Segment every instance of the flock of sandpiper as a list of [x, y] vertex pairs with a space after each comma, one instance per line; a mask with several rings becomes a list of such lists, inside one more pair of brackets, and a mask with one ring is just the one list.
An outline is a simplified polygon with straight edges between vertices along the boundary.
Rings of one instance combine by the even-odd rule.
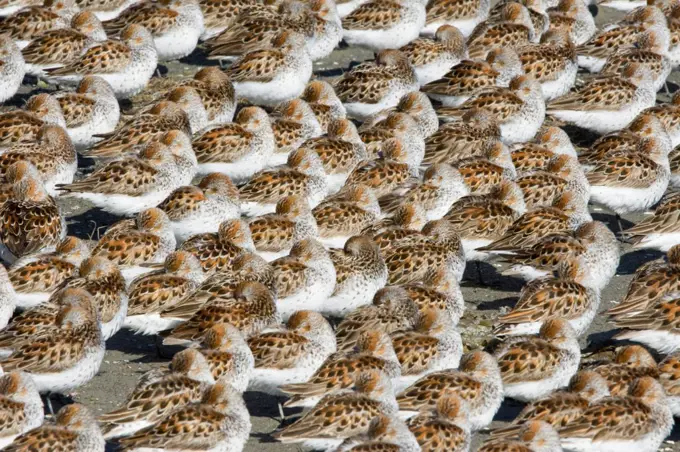
[[[0, 0], [0, 102], [8, 102], [36, 80], [52, 89], [31, 96], [23, 107], [0, 113], [0, 259], [0, 429], [0, 449], [10, 451], [103, 452], [107, 444], [124, 451], [240, 452], [249, 438], [252, 420], [241, 394], [248, 390], [276, 396], [284, 421], [272, 438], [313, 450], [368, 452], [469, 451], [474, 433], [488, 428], [506, 397], [527, 404], [514, 421], [492, 433], [478, 451], [543, 451], [655, 452], [671, 432], [680, 407], [680, 193], [680, 95], [657, 105], [657, 92], [670, 92], [669, 76], [680, 63], [680, 1], [603, 0], [598, 7], [626, 10], [623, 20], [598, 28], [584, 0], [428, 0]], [[85, 405], [71, 403], [52, 413], [51, 394], [69, 394], [95, 378], [105, 357], [105, 342], [122, 328], [162, 338], [164, 344], [182, 347], [167, 367], [146, 373], [118, 409], [97, 417]], [[498, 317], [493, 333], [498, 339], [485, 350], [466, 348], [457, 325], [466, 308], [459, 284], [470, 261], [507, 262], [504, 274], [527, 280], [514, 307]], [[147, 104], [118, 103], [148, 89], [159, 64], [196, 54], [220, 62], [206, 66]], [[609, 305], [600, 296], [620, 265], [620, 241], [667, 253], [667, 259], [649, 262], [638, 268], [624, 299]], [[95, 240], [72, 236], [58, 198], [77, 198], [121, 218]], [[613, 362], [584, 368], [579, 340], [599, 314], [606, 315], [622, 343]], [[376, 51], [375, 59], [346, 69], [333, 81], [315, 77], [313, 64], [343, 45]], [[589, 204], [611, 211], [620, 219], [608, 225], [592, 219]], [[651, 211], [641, 222], [623, 230], [619, 215]], [[575, 129], [600, 136], [586, 147], [572, 145]], [[288, 406], [307, 409], [296, 420], [285, 418]]]

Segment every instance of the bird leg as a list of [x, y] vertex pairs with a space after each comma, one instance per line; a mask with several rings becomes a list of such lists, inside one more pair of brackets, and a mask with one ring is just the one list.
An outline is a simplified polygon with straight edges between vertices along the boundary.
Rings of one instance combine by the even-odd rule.
[[45, 403], [47, 408], [50, 415], [53, 416], [55, 415], [52, 404], [51, 399], [51, 393], [48, 392], [45, 396]]
[[277, 402], [280, 418], [280, 422], [282, 423], [285, 421], [286, 417], [284, 413], [283, 407], [280, 401]]

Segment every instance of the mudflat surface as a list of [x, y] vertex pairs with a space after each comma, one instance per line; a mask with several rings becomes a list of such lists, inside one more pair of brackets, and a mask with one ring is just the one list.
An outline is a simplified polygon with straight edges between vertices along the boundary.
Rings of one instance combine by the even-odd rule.
[[[133, 335], [126, 331], [121, 331], [107, 342], [107, 352], [99, 374], [89, 383], [62, 402], [75, 401], [85, 404], [99, 414], [117, 408], [132, 390], [143, 373], [168, 363], [174, 350], [158, 349], [156, 338]], [[475, 264], [468, 265], [462, 285], [467, 309], [460, 326], [467, 350], [482, 347], [491, 339], [490, 331], [497, 317], [512, 307], [523, 284], [520, 280], [500, 275], [503, 268], [485, 262], [481, 267], [483, 285], [479, 281]], [[246, 393], [245, 398], [252, 417], [252, 433], [245, 452], [279, 452], [299, 450], [296, 445], [283, 445], [272, 440], [269, 434], [277, 429], [281, 422], [276, 398], [260, 393]], [[171, 63], [160, 69], [161, 77], [155, 77], [144, 92], [121, 107], [128, 112], [157, 98], [180, 78], [190, 77], [203, 66], [216, 64], [206, 60], [200, 49], [185, 60]], [[96, 240], [108, 226], [119, 219], [79, 201], [63, 199], [59, 202], [69, 219], [69, 234]], [[612, 301], [620, 301], [625, 294], [629, 282], [639, 266], [663, 255], [652, 251], [631, 251], [627, 245], [622, 244], [622, 258], [616, 275], [602, 294], [601, 313], [612, 307]], [[581, 339], [585, 362], [611, 359], [615, 343], [610, 339], [614, 332], [604, 316], [597, 316], [587, 333]], [[356, 63], [373, 57], [371, 53], [358, 49], [343, 48], [337, 50], [325, 60], [315, 63], [315, 76], [321, 78], [335, 78]], [[522, 408], [521, 404], [510, 401], [504, 404], [490, 427], [495, 428], [511, 421]], [[39, 83], [22, 87], [22, 94], [13, 101], [14, 106], [22, 105], [31, 94], [55, 89]], [[661, 448], [665, 451], [680, 451], [680, 428], [676, 428], [671, 436]], [[597, 18], [598, 24], [609, 23], [618, 19], [623, 14], [601, 7]], [[618, 231], [618, 224], [609, 212], [593, 210], [594, 219], [606, 222], [612, 230]], [[569, 130], [575, 144], [586, 145], [594, 138]], [[639, 221], [644, 215], [626, 216], [623, 221], [624, 228]], [[672, 91], [678, 89], [680, 78], [676, 71], [669, 79]], [[473, 443], [473, 451], [487, 436], [484, 432], [476, 433]], [[92, 162], [84, 158], [80, 163], [80, 171], [89, 172]], [[300, 411], [286, 410], [286, 418], [298, 416]], [[659, 101], [668, 101], [667, 95], [659, 94]], [[588, 74], [580, 74], [579, 78], [586, 79]], [[54, 405], [56, 411], [61, 403], [57, 401]], [[115, 444], [106, 450], [116, 450]]]

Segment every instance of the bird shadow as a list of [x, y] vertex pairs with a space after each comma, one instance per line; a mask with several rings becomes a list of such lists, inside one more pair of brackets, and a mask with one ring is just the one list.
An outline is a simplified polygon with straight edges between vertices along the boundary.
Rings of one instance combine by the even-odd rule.
[[525, 406], [525, 404], [515, 400], [506, 398], [501, 405], [493, 420], [499, 422], [510, 422], [516, 418]]
[[82, 239], [97, 240], [101, 237], [106, 229], [113, 224], [121, 219], [121, 217], [108, 213], [98, 208], [92, 208], [80, 214], [69, 217], [69, 234]]
[[198, 46], [191, 54], [187, 56], [180, 59], [179, 62], [186, 65], [203, 67], [210, 66], [221, 66], [219, 60], [208, 59], [209, 52], [202, 46]]
[[324, 69], [316, 71], [315, 72], [315, 76], [318, 78], [333, 78], [341, 76], [346, 70], [343, 68], [334, 68], [330, 69]]
[[[69, 395], [57, 394], [50, 394], [48, 395], [42, 395], [43, 403], [43, 407], [45, 416], [50, 416], [55, 415], [64, 406], [72, 404], [77, 402]], [[50, 403], [51, 404], [53, 412], [50, 412], [49, 407]]]
[[581, 128], [573, 125], [565, 124], [560, 126], [568, 135], [572, 141], [573, 144], [580, 147], [590, 147], [599, 137], [599, 135], [586, 129]]
[[154, 77], [161, 77], [161, 78], [165, 77], [170, 73], [169, 69], [166, 65], [158, 64], [156, 68], [156, 73], [155, 71]]
[[635, 223], [626, 219], [622, 218], [620, 220], [613, 214], [609, 212], [603, 211], [593, 212], [592, 211], [591, 215], [594, 221], [599, 221], [606, 224], [610, 230], [618, 234], [623, 230], [625, 230], [635, 225]]
[[278, 441], [274, 439], [271, 435], [271, 433], [267, 433], [263, 432], [261, 433], [251, 433], [250, 437], [257, 439], [259, 443], [277, 443]]
[[647, 262], [664, 257], [663, 253], [652, 250], [637, 250], [624, 254], [621, 258], [617, 270], [617, 274], [624, 275], [635, 274], [638, 269]]
[[487, 301], [482, 301], [477, 304], [477, 309], [481, 311], [492, 310], [498, 310], [504, 307], [512, 308], [516, 303], [519, 297], [506, 297]]
[[587, 336], [587, 346], [582, 349], [582, 353], [593, 353], [599, 351], [605, 347], [616, 345], [624, 345], [624, 342], [612, 339], [614, 336], [622, 330], [619, 329], [613, 329], [594, 333]]
[[96, 161], [92, 158], [82, 154], [78, 154], [78, 168], [82, 173], [86, 173], [90, 172], [94, 170], [96, 166]]
[[135, 334], [128, 330], [123, 329], [119, 331], [106, 342], [107, 350], [112, 350], [122, 352], [128, 354], [140, 354], [139, 358], [131, 359], [130, 362], [137, 363], [156, 363], [161, 362], [166, 363], [171, 360], [174, 354], [182, 350], [182, 347], [173, 347], [161, 346], [162, 338], [155, 336], [144, 336]]
[[[298, 407], [282, 407], [285, 418], [281, 420], [281, 413], [278, 406], [279, 402], [282, 405], [287, 399], [282, 396], [274, 396], [258, 391], [248, 391], [244, 393], [244, 401], [245, 401], [251, 416], [269, 418], [277, 421], [281, 424], [279, 427], [287, 425], [293, 422], [302, 413], [303, 409]], [[274, 398], [274, 403], [271, 402]]]
[[[680, 423], [676, 422], [671, 433], [666, 439], [666, 441], [671, 441], [675, 443], [677, 443], [680, 439]], [[674, 448], [674, 450], [678, 450], [676, 449]]]
[[[2, 107], [9, 107], [24, 108], [26, 103], [32, 97], [44, 93], [52, 94], [60, 88], [58, 86], [41, 82], [35, 76], [26, 75], [23, 81], [20, 89], [13, 97], [2, 104]], [[67, 91], [75, 89], [74, 87], [64, 87], [62, 88]], [[25, 89], [27, 87], [30, 89]]]
[[464, 287], [478, 288], [506, 292], [519, 292], [525, 283], [519, 279], [510, 277], [500, 274], [497, 267], [485, 262], [469, 262], [466, 266], [461, 283]]

